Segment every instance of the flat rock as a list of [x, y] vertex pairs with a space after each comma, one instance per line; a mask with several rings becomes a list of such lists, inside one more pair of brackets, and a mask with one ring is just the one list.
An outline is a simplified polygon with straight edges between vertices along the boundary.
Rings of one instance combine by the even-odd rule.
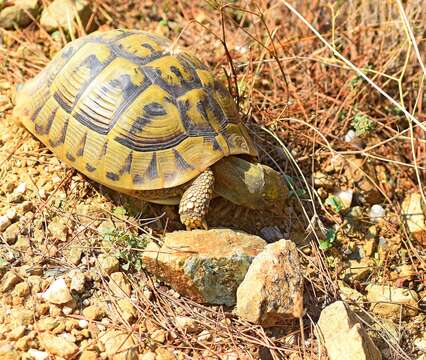
[[236, 312], [238, 316], [250, 322], [267, 327], [276, 325], [286, 319], [300, 317], [303, 312], [303, 278], [300, 266], [296, 245], [290, 240], [280, 240], [280, 241], [267, 245], [262, 252], [255, 257], [243, 281], [238, 288], [237, 293], [237, 301]]
[[135, 347], [135, 344], [132, 338], [132, 336], [127, 333], [117, 330], [108, 330], [98, 338], [104, 345], [109, 359], [114, 360], [136, 360], [138, 357]]
[[118, 272], [119, 270], [119, 260], [115, 257], [110, 255], [104, 254], [100, 254], [98, 258], [99, 265], [101, 269], [101, 271], [109, 275], [114, 272]]
[[352, 311], [348, 309], [342, 301], [337, 301], [323, 309], [320, 316], [316, 330], [317, 336], [323, 340], [330, 360], [378, 360], [382, 359], [381, 353], [372, 341], [360, 323], [356, 319]]
[[40, 23], [49, 33], [59, 29], [59, 27], [69, 32], [74, 34], [76, 30], [76, 13], [80, 18], [81, 22], [84, 27], [87, 23], [91, 12], [89, 4], [89, 1], [83, 0], [55, 0], [43, 10], [40, 20]]
[[177, 231], [165, 235], [163, 247], [160, 247], [153, 242], [148, 245], [143, 254], [143, 262], [147, 270], [169, 284], [177, 292], [190, 298], [199, 303], [234, 305], [236, 301], [236, 292], [246, 273], [253, 259], [265, 246], [266, 242], [259, 237], [242, 232], [225, 229], [213, 229], [209, 230]]
[[58, 305], [67, 303], [73, 299], [64, 279], [61, 278], [54, 281], [49, 287], [42, 295], [42, 298], [46, 300], [47, 302]]
[[125, 276], [122, 272], [115, 272], [110, 275], [110, 280], [108, 284], [109, 287], [113, 294], [119, 298], [121, 298], [126, 295], [130, 297], [131, 291], [131, 286], [129, 282]]
[[15, 286], [17, 284], [22, 281], [21, 277], [19, 277], [16, 273], [12, 271], [7, 271], [9, 272], [6, 272], [1, 280], [0, 292], [6, 292], [12, 290]]
[[366, 287], [367, 293], [367, 299], [371, 304], [371, 310], [378, 315], [388, 318], [399, 318], [401, 313], [403, 317], [408, 316], [415, 316], [418, 312], [418, 306], [417, 304], [419, 299], [417, 293], [413, 290], [401, 288], [395, 288], [385, 285], [371, 284]]
[[53, 335], [48, 333], [43, 333], [39, 335], [39, 340], [42, 347], [51, 354], [59, 356], [66, 359], [70, 358], [79, 350], [78, 346], [62, 337]]
[[409, 231], [416, 240], [421, 244], [426, 246], [426, 205], [423, 201], [421, 193], [411, 193], [406, 196], [401, 206], [401, 211], [403, 218], [407, 225]]

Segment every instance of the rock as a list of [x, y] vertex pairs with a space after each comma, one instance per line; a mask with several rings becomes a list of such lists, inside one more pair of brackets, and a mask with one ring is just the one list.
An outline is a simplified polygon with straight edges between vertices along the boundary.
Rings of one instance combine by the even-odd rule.
[[366, 279], [369, 275], [370, 274], [372, 269], [373, 269], [374, 263], [370, 260], [366, 258], [364, 258], [360, 260], [349, 260], [349, 267], [345, 272], [345, 280], [348, 281], [362, 281]]
[[38, 5], [38, 0], [15, 0], [13, 5], [7, 7], [0, 12], [0, 27], [7, 29], [13, 29], [15, 24], [19, 27], [24, 27], [30, 24], [32, 20], [30, 16], [25, 12], [29, 12], [33, 17], [37, 14], [39, 8]]
[[314, 182], [314, 184], [317, 188], [322, 187], [328, 190], [332, 189], [334, 185], [334, 178], [331, 176], [323, 173], [319, 171], [317, 171], [312, 175]]
[[86, 319], [91, 321], [96, 320], [101, 320], [104, 316], [105, 318], [106, 313], [104, 308], [98, 305], [92, 305], [87, 307], [81, 312]]
[[97, 360], [98, 358], [98, 353], [95, 351], [83, 350], [80, 355], [79, 360]]
[[46, 317], [39, 320], [36, 325], [37, 325], [37, 329], [41, 331], [51, 331], [60, 326], [62, 321], [60, 318]]
[[64, 304], [69, 302], [73, 299], [64, 279], [61, 278], [54, 281], [49, 287], [42, 295], [43, 299], [50, 303], [59, 305]]
[[88, 328], [89, 322], [86, 320], [82, 319], [78, 321], [78, 326], [80, 329], [84, 329]]
[[236, 303], [236, 290], [243, 279], [253, 258], [263, 249], [266, 244], [264, 240], [256, 236], [247, 234], [243, 232], [226, 229], [213, 229], [209, 230], [178, 231], [165, 234], [164, 243], [161, 248], [152, 242], [148, 245], [143, 254], [143, 262], [147, 270], [169, 284], [177, 292], [201, 303], [222, 304], [230, 306]]
[[122, 272], [115, 272], [110, 275], [109, 287], [110, 289], [117, 297], [122, 298], [124, 294], [125, 295], [130, 296], [131, 292], [131, 286], [130, 284]]
[[196, 332], [200, 330], [200, 326], [193, 318], [185, 316], [176, 316], [175, 319], [175, 324], [177, 328], [187, 332], [190, 333]]
[[368, 214], [371, 221], [373, 222], [377, 222], [385, 216], [386, 212], [384, 208], [382, 206], [378, 204], [374, 204], [370, 209]]
[[20, 359], [21, 357], [18, 351], [16, 351], [14, 346], [12, 344], [8, 343], [2, 343], [4, 344], [0, 344], [0, 359], [3, 360], [13, 360]]
[[0, 217], [0, 232], [2, 232], [6, 230], [11, 224], [11, 220], [5, 215], [1, 216]]
[[24, 236], [18, 235], [17, 241], [15, 242], [14, 247], [16, 250], [25, 251], [29, 250], [31, 246], [31, 244], [29, 238], [26, 236]]
[[79, 350], [78, 346], [71, 342], [60, 336], [56, 336], [48, 333], [41, 333], [39, 336], [39, 340], [42, 347], [50, 353], [50, 354], [55, 355], [62, 357], [66, 359], [70, 358]]
[[82, 249], [78, 247], [72, 247], [69, 251], [67, 258], [72, 264], [77, 265], [79, 264], [83, 253]]
[[131, 324], [134, 323], [137, 317], [137, 310], [134, 306], [131, 301], [126, 298], [125, 298], [117, 300], [117, 304], [121, 315], [125, 321]]
[[426, 205], [423, 201], [421, 193], [412, 193], [406, 196], [401, 206], [401, 211], [403, 218], [407, 225], [409, 231], [413, 237], [415, 239], [421, 244], [426, 246]]
[[8, 244], [14, 244], [16, 241], [20, 232], [20, 224], [18, 223], [14, 223], [7, 227], [7, 228], [4, 232], [3, 236]]
[[161, 329], [156, 329], [150, 336], [150, 338], [154, 341], [163, 344], [166, 340], [167, 336], [167, 332], [165, 330]]
[[12, 308], [10, 312], [10, 316], [11, 322], [13, 325], [18, 326], [24, 325], [25, 326], [30, 325], [34, 323], [34, 319], [35, 313], [32, 311], [27, 309], [19, 308]]
[[369, 337], [362, 325], [357, 321], [352, 311], [348, 309], [342, 301], [337, 301], [322, 310], [316, 331], [318, 337], [324, 341], [328, 354], [330, 360], [380, 360], [382, 357], [380, 352]]
[[176, 360], [176, 358], [171, 350], [170, 350], [163, 348], [157, 348], [156, 351], [156, 360]]
[[21, 277], [19, 277], [16, 273], [12, 271], [7, 271], [4, 275], [1, 281], [1, 284], [0, 291], [4, 293], [5, 292], [9, 291], [14, 288], [15, 285], [22, 281]]
[[296, 246], [292, 241], [286, 240], [281, 240], [275, 243], [267, 245], [263, 251], [255, 257], [243, 281], [237, 291], [237, 302], [236, 311], [237, 315], [246, 320], [266, 327], [278, 324], [285, 319], [302, 317], [303, 309], [303, 278], [301, 270]]
[[335, 195], [341, 202], [342, 206], [342, 210], [346, 210], [350, 208], [352, 203], [353, 195], [353, 190], [349, 189], [348, 190], [342, 191], [337, 192]]
[[148, 351], [150, 352], [147, 352], [143, 354], [142, 355], [139, 359], [140, 360], [156, 360], [156, 354], [152, 352]]
[[119, 260], [115, 257], [110, 255], [102, 254], [98, 257], [99, 264], [102, 272], [106, 273], [108, 275], [112, 274], [114, 272], [118, 272], [119, 270]]
[[338, 283], [339, 288], [341, 297], [344, 300], [354, 303], [362, 304], [364, 300], [364, 296], [361, 293], [354, 289], [348, 286], [342, 281], [339, 280]]
[[426, 354], [426, 332], [424, 332], [422, 337], [420, 337], [416, 338], [413, 342], [414, 347], [419, 351], [422, 353]]
[[85, 27], [91, 14], [90, 2], [85, 0], [55, 0], [43, 10], [40, 20], [41, 26], [45, 28], [48, 32], [52, 32], [60, 28], [74, 34], [76, 31], [76, 14], [78, 14], [82, 25]]
[[408, 316], [415, 316], [418, 312], [418, 294], [413, 290], [401, 288], [395, 288], [385, 285], [371, 284], [366, 287], [367, 293], [367, 299], [371, 304], [371, 310], [377, 314], [387, 318], [392, 317], [399, 318], [401, 312], [403, 317]]
[[86, 282], [85, 276], [80, 270], [76, 269], [70, 271], [69, 275], [68, 275], [71, 280], [70, 290], [77, 291], [75, 292], [80, 293], [84, 292], [85, 288], [85, 280]]
[[29, 356], [35, 360], [46, 360], [48, 359], [50, 355], [47, 352], [38, 350], [36, 349], [30, 348], [27, 352]]
[[63, 219], [59, 217], [55, 217], [48, 225], [48, 229], [53, 239], [61, 241], [67, 241], [68, 229]]
[[15, 341], [22, 337], [24, 334], [26, 330], [26, 326], [25, 325], [21, 325], [16, 327], [15, 327], [9, 332], [8, 337], [9, 340]]
[[104, 334], [99, 337], [99, 339], [104, 345], [109, 359], [114, 360], [137, 360], [138, 356], [135, 348], [135, 344], [133, 340], [132, 336], [127, 333], [117, 330], [107, 330]]
[[30, 289], [29, 285], [26, 282], [22, 282], [17, 284], [12, 292], [12, 296], [24, 298], [30, 294]]

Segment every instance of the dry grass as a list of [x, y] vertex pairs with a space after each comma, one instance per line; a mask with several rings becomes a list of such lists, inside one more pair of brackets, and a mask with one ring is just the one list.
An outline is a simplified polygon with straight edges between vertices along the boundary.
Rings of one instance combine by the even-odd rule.
[[[351, 162], [354, 156], [374, 167], [382, 166], [391, 181], [387, 183], [365, 173], [383, 197], [383, 205], [391, 215], [383, 231], [389, 239], [399, 238], [398, 250], [403, 248], [418, 273], [416, 281], [420, 282], [426, 268], [424, 250], [414, 243], [399, 220], [400, 204], [405, 194], [416, 189], [421, 192], [425, 201], [426, 162], [425, 25], [425, 0], [375, 2], [370, 0], [297, 2], [277, 1], [240, 1], [228, 3], [211, 0], [196, 5], [190, 1], [98, 1], [94, 2], [91, 22], [103, 29], [125, 27], [156, 31], [176, 40], [176, 44], [188, 47], [208, 64], [229, 86], [254, 137], [260, 146], [261, 160], [291, 177], [296, 196], [292, 201], [293, 208], [279, 224], [281, 230], [291, 238], [296, 232], [309, 252], [301, 251], [306, 281], [306, 313], [301, 322], [295, 321], [272, 331], [240, 321], [224, 308], [202, 306], [172, 294], [167, 288], [156, 285], [148, 276], [144, 282], [154, 296], [148, 298], [143, 294], [140, 275], [128, 274], [136, 289], [140, 288], [138, 300], [132, 299], [139, 310], [139, 319], [135, 325], [127, 324], [116, 315], [114, 326], [126, 330], [143, 347], [154, 347], [146, 335], [147, 322], [171, 333], [170, 345], [191, 354], [205, 354], [200, 358], [226, 358], [226, 352], [233, 352], [245, 359], [264, 358], [281, 359], [295, 353], [304, 359], [325, 359], [324, 350], [315, 338], [313, 330], [321, 308], [338, 298], [339, 260], [346, 243], [328, 253], [319, 250], [318, 242], [324, 238], [326, 230], [336, 224], [342, 226], [344, 218], [325, 207], [311, 179], [311, 174], [338, 161]], [[69, 39], [64, 28], [55, 40], [35, 22], [26, 29], [10, 31], [0, 30], [4, 45], [0, 48], [0, 79], [16, 84], [36, 74]], [[60, 210], [54, 206], [55, 192], [46, 201], [40, 200], [38, 209], [25, 225], [31, 226], [35, 218], [51, 217], [55, 213], [68, 219], [73, 237], [59, 252], [77, 244], [93, 255], [98, 253], [101, 236], [90, 223], [99, 220], [98, 214], [82, 222], [74, 208]], [[70, 204], [87, 201], [91, 196], [104, 198], [91, 184], [84, 187], [71, 171], [63, 169], [58, 189], [70, 196]], [[139, 224], [127, 223], [127, 230], [159, 235], [169, 223], [161, 208], [151, 207], [152, 217]], [[409, 359], [414, 354], [409, 334], [404, 334], [401, 321], [402, 340], [395, 345], [386, 329], [375, 330], [378, 337], [391, 344], [389, 359]], [[363, 139], [362, 148], [343, 140], [356, 116], [368, 118], [375, 128]], [[213, 335], [211, 340], [203, 341], [176, 328], [175, 315], [191, 316]], [[401, 263], [400, 252], [394, 252], [378, 263], [370, 279], [388, 283], [392, 267]], [[21, 149], [23, 141], [16, 141], [0, 166], [31, 156], [39, 159], [41, 152], [29, 153]], [[105, 285], [105, 298], [109, 298], [112, 311], [117, 308]], [[364, 306], [369, 326], [376, 321]], [[112, 208], [99, 212], [106, 218], [113, 216]], [[84, 235], [86, 230], [96, 235], [89, 243]], [[87, 32], [80, 24], [77, 37]], [[365, 213], [364, 225], [368, 227], [370, 221]], [[2, 178], [7, 177], [7, 171], [1, 171]], [[147, 223], [154, 223], [152, 233]]]

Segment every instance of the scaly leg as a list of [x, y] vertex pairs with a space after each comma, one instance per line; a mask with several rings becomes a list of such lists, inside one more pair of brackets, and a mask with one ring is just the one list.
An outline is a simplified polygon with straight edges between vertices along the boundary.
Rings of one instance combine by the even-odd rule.
[[207, 230], [208, 228], [205, 218], [209, 208], [210, 201], [213, 196], [213, 190], [215, 178], [213, 172], [210, 168], [208, 168], [196, 178], [182, 196], [179, 207], [179, 211], [181, 222], [185, 225], [188, 230], [201, 227]]

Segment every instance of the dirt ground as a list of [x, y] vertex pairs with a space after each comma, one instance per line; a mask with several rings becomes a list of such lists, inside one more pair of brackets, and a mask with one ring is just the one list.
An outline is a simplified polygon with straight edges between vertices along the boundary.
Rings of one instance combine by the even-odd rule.
[[[0, 268], [2, 273], [0, 305], [0, 347], [13, 358], [31, 359], [28, 349], [41, 349], [43, 326], [58, 335], [73, 337], [81, 355], [107, 358], [108, 351], [98, 335], [110, 331], [124, 342], [131, 338], [138, 354], [151, 353], [159, 359], [327, 359], [325, 349], [315, 336], [314, 326], [323, 307], [342, 297], [354, 307], [385, 359], [416, 359], [425, 350], [415, 344], [426, 334], [425, 245], [413, 238], [401, 216], [401, 206], [406, 195], [426, 191], [425, 80], [426, 29], [425, 0], [377, 2], [369, 0], [344, 1], [232, 1], [226, 6], [218, 1], [91, 1], [91, 15], [85, 30], [81, 23], [71, 37], [66, 28], [50, 33], [40, 26], [38, 13], [28, 26], [0, 31], [0, 216], [7, 216], [9, 223], [0, 225]], [[197, 55], [230, 89], [259, 149], [259, 160], [284, 174], [291, 193], [284, 215], [280, 216], [239, 209], [222, 199], [214, 200], [208, 222], [213, 226], [239, 228], [272, 241], [282, 238], [292, 239], [299, 247], [305, 281], [305, 316], [269, 330], [238, 319], [229, 308], [194, 304], [145, 272], [139, 253], [149, 239], [160, 239], [164, 232], [181, 229], [176, 207], [149, 204], [109, 191], [63, 164], [36, 139], [11, 121], [15, 86], [36, 75], [67, 42], [95, 28], [103, 31], [116, 28], [133, 28], [153, 31], [167, 36]], [[388, 285], [417, 292], [418, 310], [409, 315], [386, 318], [377, 314], [366, 297], [368, 284]], [[84, 275], [85, 289], [74, 293], [69, 308], [45, 304], [38, 295], [55, 279], [64, 276], [70, 284], [77, 270]], [[126, 312], [115, 297], [107, 277], [101, 275], [101, 257], [106, 254], [118, 259], [124, 282], [131, 286], [129, 298], [136, 307]], [[196, 332], [183, 331], [176, 326], [176, 316], [190, 317], [198, 324]], [[83, 320], [89, 311], [95, 320], [86, 325]], [[361, 298], [345, 297], [349, 293]]]

